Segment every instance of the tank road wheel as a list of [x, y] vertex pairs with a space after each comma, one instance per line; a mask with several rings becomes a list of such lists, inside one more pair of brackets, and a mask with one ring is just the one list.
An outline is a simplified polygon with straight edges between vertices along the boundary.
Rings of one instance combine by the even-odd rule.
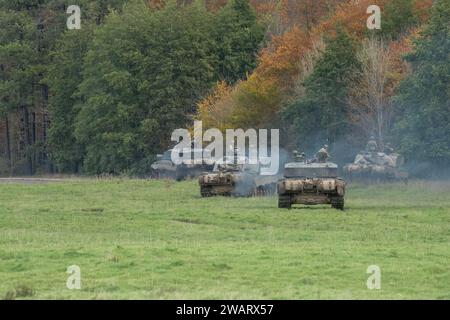
[[290, 209], [291, 207], [291, 202], [290, 195], [284, 195], [280, 194], [278, 198], [278, 208], [283, 208]]
[[344, 198], [342, 197], [333, 197], [331, 200], [331, 204], [333, 208], [340, 210], [344, 210]]
[[205, 198], [206, 197], [210, 197], [212, 196], [211, 189], [210, 187], [204, 187], [202, 186], [200, 190], [201, 196], [201, 197]]

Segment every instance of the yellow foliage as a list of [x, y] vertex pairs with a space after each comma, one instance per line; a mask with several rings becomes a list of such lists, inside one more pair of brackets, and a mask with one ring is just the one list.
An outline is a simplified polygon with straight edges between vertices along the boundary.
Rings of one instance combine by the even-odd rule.
[[274, 118], [274, 114], [278, 111], [279, 106], [282, 99], [282, 95], [276, 82], [264, 78], [255, 73], [256, 74], [251, 75], [248, 80], [239, 84], [235, 90], [235, 106], [233, 109], [231, 123], [233, 127], [250, 128], [267, 127], [268, 123], [273, 122]]
[[230, 123], [233, 105], [232, 96], [231, 97], [232, 88], [224, 81], [222, 81], [217, 83], [212, 93], [197, 105], [197, 119], [203, 121], [203, 128], [217, 128], [223, 131], [225, 128], [230, 127]]

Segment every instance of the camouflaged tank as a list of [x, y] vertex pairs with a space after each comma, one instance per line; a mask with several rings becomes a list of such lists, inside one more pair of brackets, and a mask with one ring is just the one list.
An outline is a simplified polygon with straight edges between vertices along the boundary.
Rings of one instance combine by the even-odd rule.
[[[151, 165], [152, 173], [152, 177], [159, 179], [163, 178], [174, 179], [178, 181], [183, 180], [187, 178], [193, 178], [197, 177], [201, 174], [206, 171], [212, 171], [214, 165], [207, 165], [203, 163], [203, 160], [192, 160], [186, 163], [178, 165], [172, 162], [171, 157], [172, 149], [168, 149], [164, 154], [157, 156], [157, 160]], [[199, 153], [198, 158], [203, 155], [203, 149], [186, 149], [185, 152], [191, 152], [192, 159], [196, 159], [194, 154]]]
[[330, 204], [334, 208], [344, 210], [344, 204], [345, 188], [346, 184], [344, 180], [338, 177], [338, 165], [328, 161], [322, 162], [314, 161], [312, 162], [296, 160], [285, 165], [284, 174], [284, 178], [279, 181], [277, 186], [278, 192], [278, 207], [290, 209], [293, 204], [315, 205], [320, 204]]
[[278, 180], [279, 176], [264, 176], [260, 174], [260, 164], [236, 164], [237, 161], [232, 157], [226, 157], [224, 161], [215, 164], [213, 172], [204, 172], [199, 178], [200, 192], [202, 197], [221, 196], [247, 196], [273, 194], [276, 189], [276, 184]]
[[343, 169], [344, 175], [351, 180], [370, 180], [374, 181], [383, 180], [381, 181], [390, 180], [398, 180], [406, 182], [409, 176], [407, 170], [403, 168], [404, 163], [404, 159], [400, 154], [396, 153], [387, 154], [382, 152], [370, 151], [364, 151], [357, 154], [353, 163], [345, 165]]

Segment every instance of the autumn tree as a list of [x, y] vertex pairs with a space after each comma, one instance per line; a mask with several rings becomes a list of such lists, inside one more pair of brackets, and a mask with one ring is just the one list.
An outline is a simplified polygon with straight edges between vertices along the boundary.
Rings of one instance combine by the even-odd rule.
[[281, 0], [281, 4], [280, 8], [282, 20], [285, 30], [287, 30], [295, 26], [303, 28], [307, 31], [311, 30], [315, 26], [316, 26], [325, 15], [341, 1], [333, 0], [305, 0], [301, 1], [295, 0]]
[[225, 132], [226, 128], [231, 128], [231, 115], [233, 111], [233, 106], [232, 89], [230, 85], [228, 85], [226, 81], [219, 81], [212, 92], [198, 104], [198, 108], [196, 118], [202, 121], [205, 128], [217, 128]]

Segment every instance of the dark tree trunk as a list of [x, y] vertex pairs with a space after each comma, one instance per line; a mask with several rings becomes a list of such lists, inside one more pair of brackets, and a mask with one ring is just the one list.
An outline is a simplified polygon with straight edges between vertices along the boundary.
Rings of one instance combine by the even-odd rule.
[[[35, 146], [36, 144], [36, 113], [34, 112], [32, 112], [32, 145]], [[33, 148], [32, 157], [32, 162], [33, 174], [36, 170], [37, 165], [38, 167], [37, 158], [37, 153], [35, 149], [36, 148]]]
[[42, 106], [42, 131], [38, 139], [41, 139], [42, 145], [39, 151], [39, 155], [38, 159], [39, 161], [39, 165], [45, 168], [48, 173], [53, 173], [48, 157], [47, 152], [48, 148], [47, 143], [47, 136], [48, 120], [47, 113], [49, 94], [49, 90], [47, 85], [43, 84], [41, 87], [41, 94], [43, 103]]
[[5, 123], [6, 137], [7, 153], [8, 163], [10, 170], [10, 175], [12, 172], [12, 162], [11, 147], [10, 136], [9, 121], [7, 113], [5, 116]]
[[30, 153], [31, 139], [30, 134], [29, 117], [29, 113], [27, 107], [23, 107], [22, 109], [23, 113], [24, 131], [25, 143], [25, 154], [27, 161], [27, 174], [32, 176], [33, 172], [33, 168], [32, 157]]

